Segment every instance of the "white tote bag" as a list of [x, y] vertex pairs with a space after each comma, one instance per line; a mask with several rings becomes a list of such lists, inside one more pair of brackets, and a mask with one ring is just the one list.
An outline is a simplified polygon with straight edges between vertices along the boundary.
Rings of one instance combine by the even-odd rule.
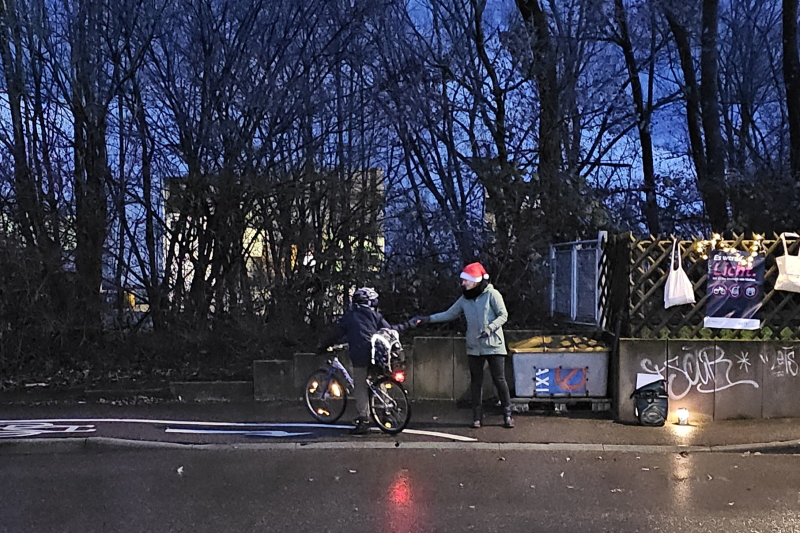
[[677, 240], [673, 239], [673, 245], [670, 260], [670, 270], [665, 284], [664, 293], [664, 304], [666, 308], [679, 305], [696, 303], [693, 286], [682, 266], [680, 247]]
[[780, 235], [784, 248], [784, 255], [777, 257], [776, 262], [779, 272], [774, 286], [775, 290], [789, 291], [794, 292], [800, 292], [800, 256], [796, 255], [790, 255], [786, 243], [786, 236], [798, 238], [798, 233], [783, 233]]

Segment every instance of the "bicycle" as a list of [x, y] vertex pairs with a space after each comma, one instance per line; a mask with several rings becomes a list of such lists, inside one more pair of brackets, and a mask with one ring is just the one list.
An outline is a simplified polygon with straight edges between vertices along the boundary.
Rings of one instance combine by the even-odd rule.
[[[394, 330], [381, 330], [375, 335], [384, 337], [378, 340], [373, 335], [373, 356], [367, 379], [370, 396], [370, 415], [381, 431], [392, 435], [400, 433], [407, 425], [411, 416], [411, 407], [407, 393], [402, 385], [405, 376], [400, 359], [402, 348]], [[345, 412], [349, 395], [354, 391], [354, 380], [335, 354], [323, 368], [316, 370], [309, 376], [304, 389], [304, 396], [306, 407], [315, 419], [323, 423], [335, 423]]]

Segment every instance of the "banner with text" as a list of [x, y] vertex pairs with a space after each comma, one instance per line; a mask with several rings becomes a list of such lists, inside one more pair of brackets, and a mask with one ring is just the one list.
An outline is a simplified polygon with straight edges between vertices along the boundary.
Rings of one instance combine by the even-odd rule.
[[711, 253], [708, 261], [707, 302], [704, 326], [710, 328], [747, 329], [761, 329], [760, 320], [754, 317], [762, 304], [764, 275], [765, 271], [765, 254], [759, 254], [751, 257], [749, 252], [736, 250], [730, 251], [717, 250]]

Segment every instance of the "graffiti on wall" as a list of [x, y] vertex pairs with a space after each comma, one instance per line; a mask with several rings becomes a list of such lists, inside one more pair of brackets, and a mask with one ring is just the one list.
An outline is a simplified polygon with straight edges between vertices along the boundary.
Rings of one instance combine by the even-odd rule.
[[795, 358], [795, 347], [783, 347], [778, 350], [773, 358], [768, 354], [761, 354], [760, 357], [761, 360], [775, 377], [796, 377], [798, 374], [798, 364]]
[[[648, 358], [641, 361], [641, 369], [648, 374], [658, 375], [663, 379], [667, 379], [667, 385], [669, 396], [674, 399], [682, 399], [694, 389], [700, 393], [711, 393], [738, 386], [751, 386], [755, 388], [759, 388], [759, 383], [751, 379], [738, 379], [730, 375], [732, 370], [736, 369], [749, 375], [752, 364], [750, 353], [742, 350], [738, 355], [729, 356], [720, 346], [712, 345], [694, 350], [684, 347], [685, 354], [669, 358], [664, 366]], [[792, 362], [795, 355], [792, 351]]]
[[[700, 417], [712, 419], [800, 417], [800, 340], [789, 339], [782, 341], [676, 340], [662, 341], [623, 340], [620, 344], [620, 398], [627, 398], [633, 391], [655, 380], [664, 380], [672, 411], [684, 406]], [[626, 419], [633, 419], [633, 404], [630, 409], [619, 410]]]

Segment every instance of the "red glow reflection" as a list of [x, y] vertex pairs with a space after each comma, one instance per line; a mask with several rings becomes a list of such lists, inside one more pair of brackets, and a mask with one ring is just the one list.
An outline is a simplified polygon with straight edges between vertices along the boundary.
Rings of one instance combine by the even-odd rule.
[[402, 469], [395, 473], [394, 478], [387, 488], [387, 502], [385, 506], [386, 521], [382, 530], [388, 533], [409, 533], [424, 530], [423, 524], [425, 520], [423, 516], [423, 510], [420, 506], [420, 500], [419, 487], [414, 482], [407, 469]]
[[391, 503], [400, 506], [408, 506], [411, 500], [411, 490], [409, 480], [405, 472], [400, 472], [390, 487], [389, 496]]

